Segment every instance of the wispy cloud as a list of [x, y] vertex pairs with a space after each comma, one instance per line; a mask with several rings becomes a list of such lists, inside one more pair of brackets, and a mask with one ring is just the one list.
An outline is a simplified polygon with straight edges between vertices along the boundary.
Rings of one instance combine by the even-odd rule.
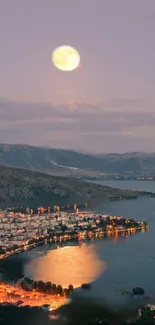
[[[17, 143], [21, 142], [39, 145], [47, 145], [66, 148], [69, 147], [101, 151], [113, 151], [114, 149], [123, 150], [125, 138], [127, 139], [130, 146], [129, 150], [139, 150], [138, 145], [142, 146], [141, 138], [145, 140], [150, 145], [155, 137], [155, 113], [142, 111], [144, 112], [124, 110], [105, 110], [105, 107], [101, 105], [96, 105], [82, 103], [74, 105], [71, 110], [68, 106], [62, 105], [56, 105], [44, 103], [24, 102], [6, 99], [0, 99], [0, 134], [1, 142]], [[116, 107], [122, 105], [133, 105], [134, 100], [114, 99], [110, 101]], [[147, 150], [148, 145], [144, 150]]]

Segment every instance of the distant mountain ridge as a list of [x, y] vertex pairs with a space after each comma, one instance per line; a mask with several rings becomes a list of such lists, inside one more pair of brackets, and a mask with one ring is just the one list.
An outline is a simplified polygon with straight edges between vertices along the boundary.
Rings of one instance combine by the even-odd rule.
[[76, 176], [87, 175], [92, 176], [90, 175], [111, 174], [123, 174], [142, 173], [140, 172], [149, 173], [155, 173], [155, 153], [146, 153], [138, 152], [119, 154], [114, 153], [110, 154], [94, 155], [77, 152], [73, 150], [55, 149], [48, 148], [44, 147], [37, 147], [29, 145], [21, 144], [17, 145], [5, 144], [0, 144], [0, 166], [6, 166], [15, 167], [39, 171], [55, 175], [70, 176]]

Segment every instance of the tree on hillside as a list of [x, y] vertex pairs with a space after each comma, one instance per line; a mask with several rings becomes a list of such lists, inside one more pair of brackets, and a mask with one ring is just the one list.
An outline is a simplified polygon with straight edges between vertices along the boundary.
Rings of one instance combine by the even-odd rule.
[[58, 285], [56, 289], [57, 294], [60, 294], [61, 295], [63, 291], [62, 286], [60, 285]]
[[20, 283], [20, 285], [22, 289], [27, 291], [29, 288], [28, 284], [25, 280], [24, 278]]
[[46, 290], [47, 293], [51, 293], [52, 285], [50, 281], [46, 282], [45, 286]]
[[67, 296], [69, 295], [69, 291], [68, 288], [64, 288], [64, 295]]
[[71, 294], [72, 293], [74, 289], [72, 284], [71, 283], [68, 287], [69, 294]]
[[33, 289], [35, 289], [36, 290], [38, 286], [38, 285], [37, 281], [33, 281], [33, 286], [32, 284]]
[[56, 294], [56, 287], [57, 289], [56, 284], [53, 283], [51, 288], [51, 292], [53, 295]]
[[46, 292], [46, 290], [45, 283], [42, 281], [38, 281], [38, 286], [37, 284], [38, 290], [38, 291], [42, 292]]

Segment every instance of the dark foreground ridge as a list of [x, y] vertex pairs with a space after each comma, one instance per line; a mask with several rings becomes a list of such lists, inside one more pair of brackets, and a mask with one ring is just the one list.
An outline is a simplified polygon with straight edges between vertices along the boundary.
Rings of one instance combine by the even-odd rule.
[[[56, 325], [120, 325], [125, 325], [129, 324], [134, 325], [155, 325], [155, 321], [154, 316], [149, 308], [142, 307], [142, 304], [136, 304], [134, 307], [121, 310], [116, 312], [109, 308], [105, 306], [100, 306], [90, 302], [90, 300], [86, 301], [81, 300], [76, 302], [76, 304], [72, 304], [67, 306], [61, 307], [61, 314], [64, 317], [56, 320], [50, 320], [48, 313], [41, 308], [36, 307], [32, 308], [28, 307], [6, 306], [0, 306], [0, 325], [12, 325], [13, 323], [17, 325]], [[136, 317], [138, 307], [143, 308], [143, 313], [141, 317]]]
[[10, 206], [33, 205], [33, 204], [44, 205], [50, 201], [60, 201], [60, 199], [67, 199], [69, 204], [70, 202], [74, 203], [76, 197], [82, 202], [86, 202], [85, 199], [97, 198], [106, 199], [127, 199], [136, 198], [142, 195], [148, 195], [153, 196], [155, 194], [136, 191], [116, 189], [86, 182], [76, 179], [72, 178], [56, 177], [50, 175], [32, 171], [18, 168], [8, 167], [4, 167], [0, 166], [0, 205]]

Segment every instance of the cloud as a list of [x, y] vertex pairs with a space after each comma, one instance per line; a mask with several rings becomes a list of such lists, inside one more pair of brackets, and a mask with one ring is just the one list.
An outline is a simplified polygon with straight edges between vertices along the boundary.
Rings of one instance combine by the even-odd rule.
[[124, 109], [124, 106], [130, 106], [134, 104], [136, 104], [142, 101], [140, 100], [142, 99], [138, 99], [122, 98], [109, 98], [107, 101], [107, 107], [114, 108], [123, 107]]
[[[88, 149], [92, 151], [103, 151], [108, 149], [113, 152], [113, 148], [120, 150], [126, 147], [125, 140], [127, 138], [131, 148], [130, 150], [134, 147], [134, 150], [139, 150], [138, 145], [142, 145], [141, 138], [146, 139], [147, 146], [144, 150], [148, 150], [148, 144], [153, 146], [152, 140], [155, 136], [155, 113], [143, 111], [118, 110], [107, 110], [104, 106], [85, 103], [78, 103], [69, 107], [66, 105], [55, 105], [51, 103], [41, 103], [11, 100], [2, 98], [0, 101], [0, 136], [1, 142], [18, 143], [28, 143], [38, 145], [46, 145], [56, 147], [83, 149]], [[111, 104], [115, 102], [115, 107], [122, 105], [129, 105], [136, 101], [125, 99], [111, 99]], [[148, 142], [150, 138], [150, 143]], [[137, 144], [137, 149], [135, 147]]]
[[154, 138], [155, 140], [155, 125], [149, 125], [151, 126], [146, 125], [142, 125], [142, 126], [135, 127], [131, 127], [127, 130], [127, 134], [133, 137], [138, 137], [146, 139], [150, 138]]

